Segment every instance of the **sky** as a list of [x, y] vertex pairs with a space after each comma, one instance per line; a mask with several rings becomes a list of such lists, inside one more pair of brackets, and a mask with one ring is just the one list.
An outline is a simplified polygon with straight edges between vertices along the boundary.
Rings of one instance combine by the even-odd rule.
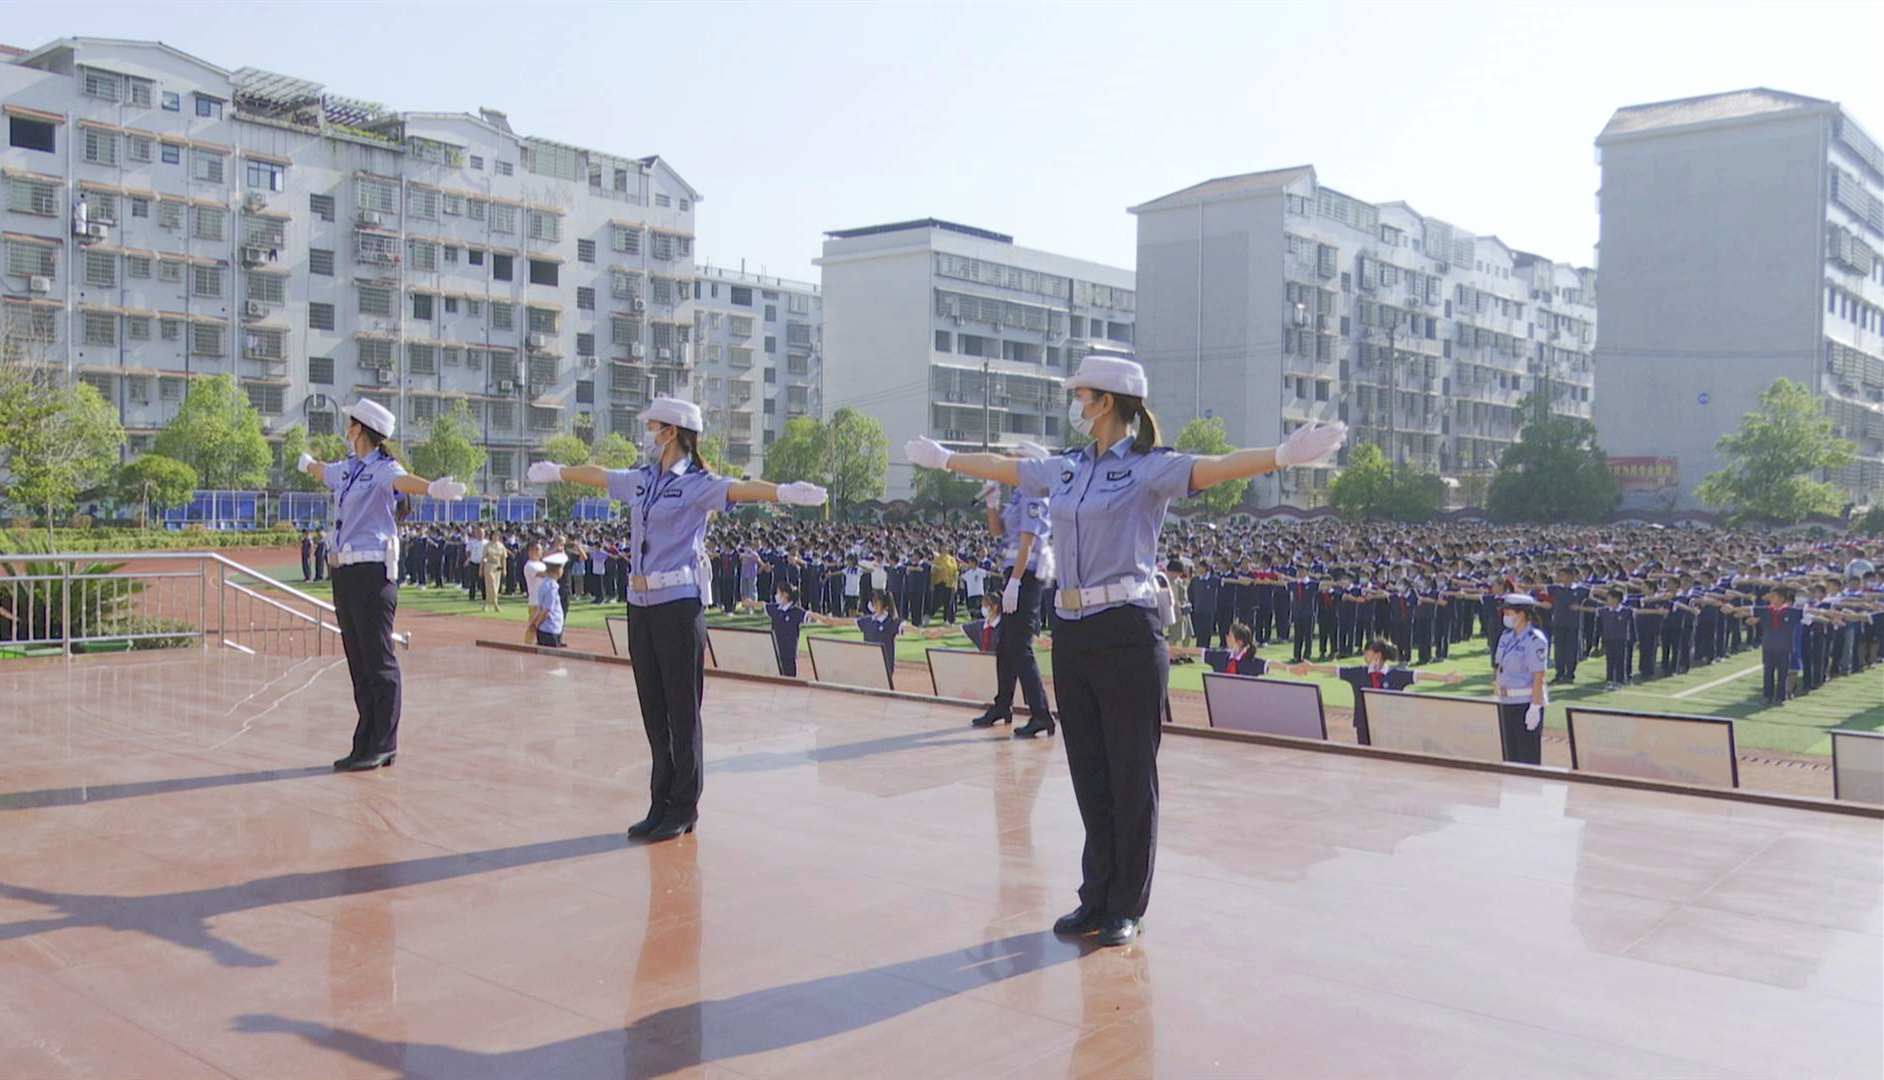
[[714, 264], [815, 281], [823, 231], [932, 216], [1008, 233], [1023, 245], [1129, 268], [1135, 263], [1135, 222], [1125, 208], [1212, 177], [1312, 163], [1322, 183], [1371, 202], [1404, 200], [1420, 212], [1559, 260], [1591, 264], [1597, 232], [1594, 138], [1616, 107], [1760, 85], [1837, 101], [1884, 142], [1884, 4], [1872, 2], [1613, 3], [891, 3], [346, 3], [67, 2], [0, 3], [0, 42], [29, 48], [75, 33], [162, 41], [228, 69], [253, 66], [323, 82], [334, 92], [412, 110], [504, 109], [516, 131], [624, 155], [661, 154], [701, 193], [698, 254]]

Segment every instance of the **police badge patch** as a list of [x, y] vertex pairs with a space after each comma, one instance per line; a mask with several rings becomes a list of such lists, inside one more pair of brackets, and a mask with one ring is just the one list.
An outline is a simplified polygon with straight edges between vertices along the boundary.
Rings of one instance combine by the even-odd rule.
[[1041, 506], [1037, 503], [1031, 503], [1028, 508], [1028, 517], [1038, 519], [1041, 515]]

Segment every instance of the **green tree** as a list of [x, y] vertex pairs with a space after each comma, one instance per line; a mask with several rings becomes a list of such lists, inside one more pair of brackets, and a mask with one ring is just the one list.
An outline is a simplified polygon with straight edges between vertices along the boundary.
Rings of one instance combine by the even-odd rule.
[[963, 512], [974, 510], [973, 501], [982, 481], [943, 470], [919, 469], [915, 471], [911, 503], [916, 509], [923, 512], [942, 515], [958, 515]]
[[475, 481], [486, 460], [486, 451], [478, 440], [478, 432], [467, 403], [458, 399], [443, 413], [435, 417], [425, 439], [412, 445], [411, 455], [415, 473], [430, 478], [451, 476], [471, 486], [469, 494], [476, 495]]
[[734, 467], [726, 457], [724, 438], [717, 434], [706, 434], [698, 441], [697, 448], [709, 471], [716, 475], [738, 477], [743, 471]]
[[1532, 394], [1519, 403], [1520, 412], [1530, 414], [1515, 443], [1503, 451], [1486, 499], [1486, 513], [1493, 521], [1537, 523], [1600, 522], [1616, 508], [1619, 498], [1593, 423], [1580, 418], [1547, 413], [1540, 398]]
[[107, 480], [125, 438], [114, 409], [88, 383], [65, 383], [56, 371], [38, 366], [10, 365], [0, 370], [0, 472], [6, 476], [5, 492], [12, 501], [45, 511], [49, 541], [57, 512], [72, 508], [79, 494]]
[[[1193, 419], [1180, 431], [1173, 446], [1178, 451], [1189, 454], [1214, 456], [1228, 453], [1237, 449], [1227, 437], [1222, 417]], [[1207, 517], [1219, 517], [1231, 511], [1241, 504], [1250, 484], [1249, 479], [1239, 479], [1220, 484], [1187, 501], [1192, 505], [1201, 506]]]
[[612, 470], [619, 470], [631, 468], [639, 462], [639, 449], [629, 440], [619, 433], [611, 432], [602, 438], [596, 445], [592, 454], [592, 462], [601, 467]]
[[1350, 451], [1348, 463], [1330, 485], [1329, 502], [1345, 520], [1389, 520], [1405, 522], [1422, 522], [1430, 519], [1437, 513], [1444, 496], [1444, 482], [1435, 474], [1423, 472], [1406, 465], [1392, 466], [1380, 446], [1363, 442]]
[[272, 454], [263, 432], [262, 419], [232, 375], [225, 374], [193, 382], [183, 403], [155, 438], [154, 452], [189, 464], [197, 473], [201, 486], [214, 489], [244, 489], [265, 487]]
[[1716, 446], [1729, 460], [1724, 467], [1708, 475], [1696, 490], [1697, 497], [1709, 506], [1727, 511], [1733, 521], [1763, 520], [1781, 523], [1795, 523], [1812, 514], [1837, 514], [1843, 498], [1836, 486], [1815, 478], [1814, 474], [1850, 464], [1855, 450], [1853, 444], [1836, 436], [1830, 419], [1811, 390], [1799, 383], [1780, 377], [1759, 395], [1760, 410], [1744, 414], [1739, 430], [1720, 437]]
[[[540, 456], [532, 459], [548, 461], [567, 466], [587, 464], [590, 456], [590, 447], [576, 436], [565, 433], [553, 436], [545, 441], [540, 450]], [[593, 489], [559, 480], [549, 485], [546, 494], [547, 511], [551, 520], [562, 520], [568, 518], [577, 499], [593, 495]]]
[[122, 503], [140, 505], [145, 522], [151, 510], [160, 511], [189, 504], [196, 481], [196, 472], [184, 463], [156, 454], [146, 454], [118, 470], [113, 486], [115, 495]]
[[[344, 460], [349, 452], [342, 437], [334, 434], [312, 436], [309, 440], [309, 454], [318, 461], [329, 463]], [[316, 482], [317, 488], [321, 486]]]
[[799, 417], [789, 420], [780, 436], [766, 451], [763, 474], [763, 480], [775, 483], [785, 483], [800, 480], [823, 482], [827, 475], [826, 430], [818, 420], [808, 417]]
[[[291, 491], [313, 491], [322, 489], [323, 485], [316, 479], [295, 467], [300, 455], [305, 452], [320, 460], [330, 460], [311, 450], [304, 426], [296, 423], [285, 431], [275, 453], [276, 467], [282, 479], [283, 489]], [[344, 448], [339, 456], [344, 457]]]
[[834, 413], [828, 426], [828, 441], [826, 451], [829, 499], [839, 513], [866, 501], [879, 498], [884, 493], [888, 462], [888, 442], [880, 425], [873, 417], [845, 406]]

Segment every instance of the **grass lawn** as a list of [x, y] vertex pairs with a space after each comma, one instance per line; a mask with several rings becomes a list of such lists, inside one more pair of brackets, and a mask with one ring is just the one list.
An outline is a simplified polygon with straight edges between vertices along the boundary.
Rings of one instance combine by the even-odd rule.
[[[1578, 686], [1552, 688], [1546, 724], [1561, 730], [1566, 705], [1725, 717], [1736, 720], [1736, 738], [1741, 749], [1766, 749], [1798, 754], [1830, 755], [1828, 728], [1884, 730], [1884, 663], [1858, 676], [1835, 679], [1811, 694], [1771, 709], [1760, 700], [1761, 676], [1757, 651], [1748, 651], [1712, 665], [1696, 668], [1686, 675], [1660, 679], [1612, 693], [1603, 691], [1603, 659], [1581, 663]], [[1420, 682], [1419, 692], [1488, 695], [1492, 689], [1488, 650], [1481, 638], [1454, 647], [1450, 658], [1421, 670], [1461, 674], [1465, 680], [1456, 686]], [[420, 612], [467, 615], [516, 622], [525, 621], [527, 611], [519, 598], [508, 602], [499, 614], [482, 613], [456, 589], [421, 589], [401, 588], [400, 605]], [[907, 635], [896, 645], [899, 660], [921, 662], [928, 647], [966, 647], [967, 641], [958, 633], [933, 641]], [[585, 600], [570, 607], [568, 626], [602, 629], [604, 616], [622, 613], [621, 604], [591, 605]], [[1310, 676], [1328, 707], [1351, 708], [1353, 695], [1346, 684], [1332, 678]], [[1204, 664], [1173, 665], [1171, 688], [1201, 692]], [[274, 578], [325, 600], [331, 597], [326, 582], [301, 585], [298, 566], [276, 569]], [[709, 625], [763, 629], [769, 624], [764, 615], [709, 616]], [[855, 629], [836, 630], [806, 626], [806, 632], [861, 641]], [[1259, 653], [1266, 659], [1286, 661], [1292, 656], [1288, 645], [1272, 645]], [[1043, 673], [1050, 676], [1050, 652], [1037, 649]]]

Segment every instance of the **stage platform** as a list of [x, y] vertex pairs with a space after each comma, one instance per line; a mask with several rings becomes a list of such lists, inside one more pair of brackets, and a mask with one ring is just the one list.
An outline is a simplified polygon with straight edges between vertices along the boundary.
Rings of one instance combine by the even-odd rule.
[[1170, 735], [1161, 755], [1164, 808], [1157, 877], [1143, 939], [1129, 950], [1093, 950], [1047, 932], [1075, 900], [1081, 830], [1058, 742], [970, 730], [963, 709], [719, 678], [707, 682], [708, 781], [699, 833], [659, 847], [625, 842], [620, 831], [645, 809], [646, 753], [629, 668], [462, 647], [405, 654], [405, 718], [397, 766], [365, 775], [329, 773], [352, 730], [350, 686], [339, 659], [280, 662], [194, 652], [0, 664], [0, 1074], [12, 1077], [222, 1076], [1239, 1077], [1877, 1076], [1884, 1072], [1884, 825], [1875, 819]]

